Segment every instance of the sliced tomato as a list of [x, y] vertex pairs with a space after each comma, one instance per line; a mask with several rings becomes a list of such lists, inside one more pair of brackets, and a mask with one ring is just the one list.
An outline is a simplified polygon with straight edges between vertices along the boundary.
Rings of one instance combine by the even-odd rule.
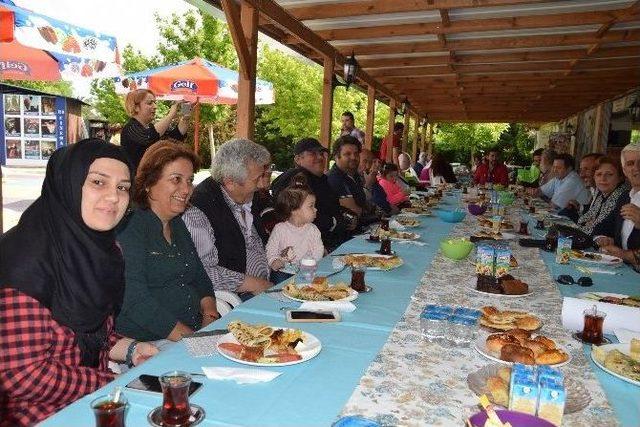
[[284, 363], [296, 361], [303, 359], [301, 358], [303, 357], [298, 354], [279, 353], [273, 356], [276, 359], [278, 363]]
[[234, 354], [235, 355], [239, 355], [242, 351], [244, 347], [243, 345], [234, 343], [222, 343], [218, 346], [222, 349], [230, 352]]

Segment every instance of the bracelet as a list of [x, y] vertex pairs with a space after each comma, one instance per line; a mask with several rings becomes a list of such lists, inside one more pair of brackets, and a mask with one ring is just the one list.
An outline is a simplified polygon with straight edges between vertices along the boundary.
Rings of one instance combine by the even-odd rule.
[[125, 364], [129, 367], [133, 367], [133, 359], [132, 361], [133, 354], [137, 346], [138, 342], [138, 341], [133, 340], [129, 345], [127, 349], [127, 351], [125, 359]]

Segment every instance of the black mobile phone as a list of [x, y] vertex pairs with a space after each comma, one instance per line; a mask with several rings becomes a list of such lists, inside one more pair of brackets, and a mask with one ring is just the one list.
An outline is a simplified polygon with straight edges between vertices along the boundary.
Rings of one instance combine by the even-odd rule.
[[335, 311], [315, 311], [293, 310], [288, 310], [286, 314], [287, 321], [292, 322], [335, 322], [340, 321], [340, 316], [339, 312]]
[[[162, 390], [158, 376], [150, 375], [143, 374], [126, 385], [125, 387], [134, 390], [153, 393], [157, 393], [161, 394]], [[199, 382], [191, 381], [189, 391], [189, 397], [196, 392], [201, 388], [203, 384]]]

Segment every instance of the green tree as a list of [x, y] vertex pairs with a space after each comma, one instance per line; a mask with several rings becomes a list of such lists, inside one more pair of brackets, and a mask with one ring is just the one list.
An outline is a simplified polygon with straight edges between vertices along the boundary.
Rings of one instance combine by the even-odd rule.
[[435, 145], [435, 149], [443, 154], [449, 161], [465, 163], [469, 163], [472, 152], [479, 151], [483, 151], [495, 145], [498, 141], [503, 131], [507, 129], [509, 125], [505, 123], [439, 123], [434, 133]]
[[73, 97], [73, 91], [72, 84], [67, 81], [50, 82], [44, 81], [9, 80], [2, 80], [3, 83], [15, 86], [31, 89], [48, 93], [70, 97]]

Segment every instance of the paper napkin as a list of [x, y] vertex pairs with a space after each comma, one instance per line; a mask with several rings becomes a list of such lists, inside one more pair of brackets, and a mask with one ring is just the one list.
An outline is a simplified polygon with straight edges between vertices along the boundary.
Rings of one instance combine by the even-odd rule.
[[390, 228], [401, 230], [405, 230], [406, 227], [404, 226], [396, 220], [394, 219], [392, 219], [389, 223]]
[[614, 333], [621, 344], [622, 343], [630, 343], [632, 338], [639, 339], [640, 339], [640, 332], [631, 330], [624, 328], [614, 328]]
[[232, 380], [239, 384], [252, 384], [264, 382], [269, 382], [281, 375], [281, 372], [252, 368], [213, 367], [201, 367], [207, 377], [212, 380]]
[[325, 311], [336, 310], [342, 312], [352, 312], [357, 308], [354, 304], [348, 301], [309, 301], [301, 304], [299, 308], [300, 310], [319, 311]]

